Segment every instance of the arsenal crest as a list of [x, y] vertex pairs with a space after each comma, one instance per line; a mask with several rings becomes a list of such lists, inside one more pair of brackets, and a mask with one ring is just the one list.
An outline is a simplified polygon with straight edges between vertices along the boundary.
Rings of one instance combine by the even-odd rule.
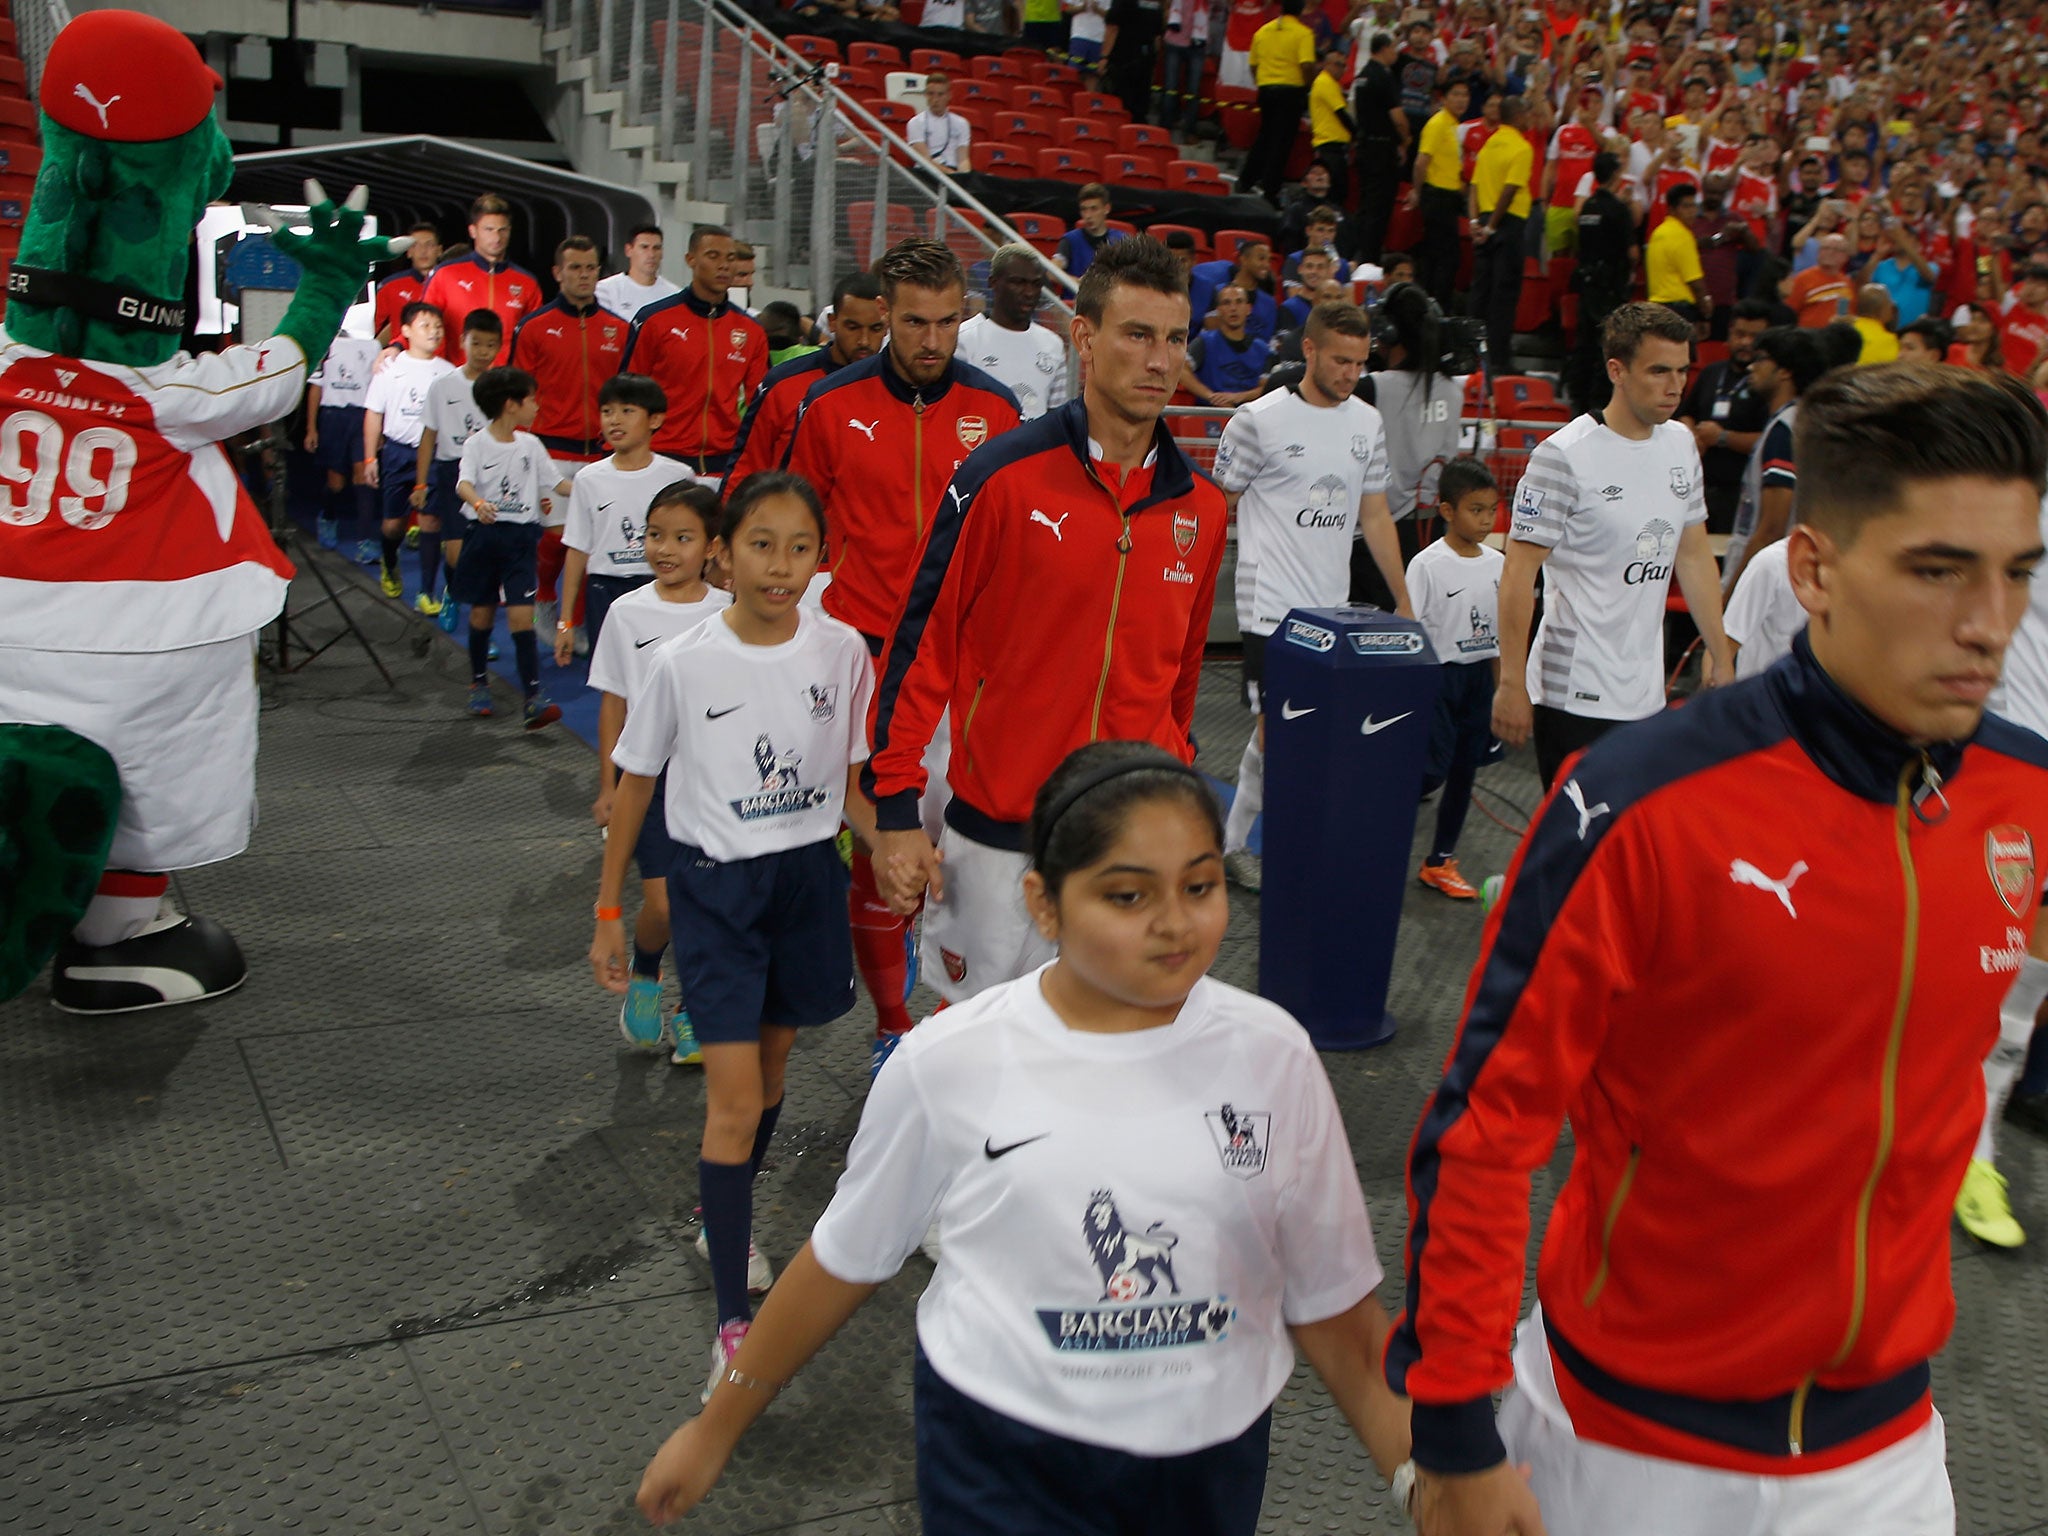
[[957, 435], [963, 447], [971, 451], [980, 446], [988, 438], [988, 424], [985, 416], [976, 415], [959, 417], [956, 424]]
[[1985, 854], [1988, 873], [2001, 901], [2015, 919], [2023, 917], [2029, 902], [2035, 878], [2035, 860], [2030, 833], [2023, 827], [2007, 824], [1994, 827], [1987, 833]]
[[1184, 558], [1192, 551], [1199, 534], [1199, 519], [1197, 514], [1191, 511], [1175, 511], [1173, 527], [1176, 550]]
[[730, 346], [737, 351], [744, 347], [746, 340], [746, 333], [743, 329], [735, 327], [730, 332]]
[[941, 948], [940, 952], [944, 968], [950, 980], [957, 984], [964, 982], [967, 972], [965, 957], [948, 950]]

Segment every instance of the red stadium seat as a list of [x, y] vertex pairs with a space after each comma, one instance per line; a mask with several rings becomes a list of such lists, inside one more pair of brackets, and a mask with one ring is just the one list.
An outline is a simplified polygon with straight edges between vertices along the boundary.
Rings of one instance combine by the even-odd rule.
[[845, 52], [845, 61], [850, 64], [881, 69], [902, 69], [904, 62], [901, 50], [891, 45], [864, 41], [849, 44]]
[[1525, 270], [1519, 293], [1514, 328], [1518, 332], [1527, 333], [1537, 331], [1549, 320], [1551, 312], [1551, 287], [1538, 260], [1525, 260]]
[[1011, 179], [1035, 178], [1039, 175], [1038, 154], [1046, 146], [1042, 141], [1032, 140], [1018, 145], [999, 140], [973, 143], [969, 152], [975, 171]]
[[970, 77], [987, 80], [1020, 81], [1024, 79], [1024, 69], [1018, 61], [1005, 56], [978, 56], [967, 61]]
[[1167, 183], [1164, 175], [1150, 159], [1124, 153], [1112, 153], [1103, 156], [1102, 177], [1107, 183], [1153, 190], [1165, 190]]
[[1039, 174], [1044, 177], [1084, 184], [1100, 177], [1100, 163], [1097, 156], [1083, 149], [1059, 146], [1038, 151]]
[[1207, 232], [1196, 227], [1169, 223], [1153, 223], [1146, 227], [1146, 233], [1163, 242], [1173, 233], [1186, 233], [1193, 238], [1196, 261], [1210, 260], [1210, 241]]
[[999, 137], [1018, 143], [1034, 140], [1042, 141], [1038, 147], [1048, 147], [1057, 141], [1057, 135], [1050, 120], [1039, 114], [1015, 110], [995, 112], [992, 132]]
[[917, 114], [917, 108], [906, 102], [885, 99], [862, 104], [870, 114], [898, 132]]
[[975, 138], [986, 138], [992, 133], [997, 109], [986, 103], [955, 104], [950, 110], [970, 123]]
[[0, 99], [0, 127], [16, 127], [28, 130], [28, 142], [35, 142], [38, 126], [35, 109], [24, 100]]
[[1114, 149], [1116, 141], [1112, 127], [1100, 118], [1070, 116], [1059, 119], [1056, 125], [1056, 137], [1062, 142], [1100, 145], [1104, 151]]
[[1724, 341], [1703, 340], [1696, 344], [1696, 365], [1702, 368], [1718, 362], [1726, 361], [1729, 355], [1729, 344]]
[[1007, 221], [1020, 237], [1048, 256], [1055, 251], [1067, 228], [1064, 221], [1051, 215], [1019, 211], [1011, 214]]
[[833, 40], [819, 36], [793, 33], [784, 40], [791, 49], [807, 58], [823, 61], [840, 61], [839, 45]]
[[[848, 202], [846, 209], [848, 236], [857, 260], [865, 261], [873, 226], [874, 206], [872, 201]], [[891, 203], [887, 205], [887, 225], [883, 233], [884, 246], [909, 238], [918, 238], [922, 236], [914, 210], [906, 205]]]
[[1025, 67], [1046, 62], [1045, 54], [1040, 50], [1020, 45], [1007, 48], [1002, 52], [1001, 58]]
[[1223, 178], [1214, 165], [1207, 162], [1184, 160], [1173, 160], [1168, 163], [1167, 174], [1169, 188], [1207, 195], [1227, 195], [1233, 191], [1232, 184]]
[[1506, 375], [1494, 380], [1492, 392], [1493, 411], [1496, 418], [1523, 421], [1566, 421], [1570, 419], [1569, 409], [1556, 398], [1553, 388], [1546, 380], [1527, 376]]
[[1082, 80], [1082, 72], [1073, 66], [1063, 65], [1048, 65], [1042, 77], [1037, 83], [1070, 93], [1079, 86]]
[[[991, 244], [1000, 244], [985, 217], [970, 209], [950, 206], [945, 208], [933, 207], [928, 216], [928, 236], [947, 245], [967, 267], [988, 260]], [[984, 231], [986, 239], [976, 234], [976, 230]]]
[[1138, 232], [1137, 226], [1129, 222], [1115, 219], [1105, 219], [1104, 224], [1106, 229], [1115, 231], [1127, 237], [1135, 236]]
[[957, 82], [956, 101], [968, 103], [979, 103], [990, 106], [1008, 107], [1012, 105], [1012, 90], [1008, 83], [970, 77]]
[[884, 72], [874, 67], [841, 64], [837, 79], [837, 83], [842, 91], [857, 98], [872, 95], [884, 95], [886, 88]]
[[[1120, 149], [1127, 153], [1156, 149], [1172, 151], [1175, 147], [1171, 133], [1165, 128], [1149, 124], [1125, 123], [1118, 126], [1117, 141]], [[1164, 158], [1173, 158], [1171, 154]]]
[[[1241, 243], [1248, 241], [1260, 242], [1272, 245], [1272, 238], [1264, 232], [1248, 229], [1235, 228], [1217, 230], [1210, 239], [1217, 260], [1235, 260]], [[1275, 266], [1277, 271], [1278, 260], [1276, 255]]]
[[1075, 91], [1071, 99], [1072, 112], [1076, 116], [1105, 116], [1127, 123], [1130, 119], [1129, 110], [1120, 98], [1105, 93], [1082, 91]]
[[18, 144], [0, 143], [0, 172], [28, 175], [32, 177], [39, 171], [42, 160], [42, 153], [39, 147], [29, 147]]
[[1462, 416], [1467, 419], [1479, 419], [1485, 415], [1486, 403], [1483, 374], [1475, 372], [1465, 378]]
[[1070, 102], [1070, 92], [1038, 84], [1025, 84], [1012, 88], [1012, 103], [1018, 109], [1044, 113], [1050, 117], [1065, 115]]
[[1249, 149], [1258, 133], [1257, 92], [1249, 87], [1219, 86], [1215, 90], [1216, 113], [1231, 147], [1240, 150]]
[[913, 49], [909, 56], [909, 69], [923, 74], [942, 69], [957, 77], [965, 73], [963, 62], [959, 55], [948, 51], [935, 49]]

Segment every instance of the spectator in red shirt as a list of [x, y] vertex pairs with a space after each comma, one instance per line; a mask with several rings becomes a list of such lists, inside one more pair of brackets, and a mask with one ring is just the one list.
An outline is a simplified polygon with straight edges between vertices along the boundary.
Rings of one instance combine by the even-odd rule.
[[2022, 270], [2015, 303], [2006, 313], [2000, 326], [2005, 367], [2023, 378], [2030, 377], [2033, 364], [2048, 343], [2048, 263], [2031, 263]]

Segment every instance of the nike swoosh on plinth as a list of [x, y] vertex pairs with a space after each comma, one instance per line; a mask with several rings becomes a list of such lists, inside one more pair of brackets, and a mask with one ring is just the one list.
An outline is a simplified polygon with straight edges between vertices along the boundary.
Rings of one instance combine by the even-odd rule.
[[1414, 712], [1410, 711], [1382, 721], [1376, 721], [1369, 714], [1361, 724], [1361, 734], [1368, 735], [1375, 734], [1409, 717]]
[[1294, 708], [1290, 701], [1282, 703], [1281, 714], [1283, 720], [1293, 720], [1315, 712], [1316, 707]]

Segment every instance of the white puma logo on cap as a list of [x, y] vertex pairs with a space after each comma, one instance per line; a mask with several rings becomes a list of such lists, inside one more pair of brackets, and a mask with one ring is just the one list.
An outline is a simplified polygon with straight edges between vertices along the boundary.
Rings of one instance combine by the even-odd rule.
[[103, 129], [109, 127], [108, 113], [110, 106], [123, 99], [118, 93], [103, 102], [99, 100], [84, 82], [79, 82], [74, 85], [74, 95], [83, 100], [96, 111]]

